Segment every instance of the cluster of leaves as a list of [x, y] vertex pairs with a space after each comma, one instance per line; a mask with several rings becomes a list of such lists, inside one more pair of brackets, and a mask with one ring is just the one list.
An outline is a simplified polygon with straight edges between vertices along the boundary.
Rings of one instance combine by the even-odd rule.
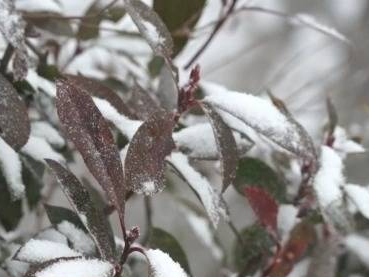
[[[336, 276], [337, 263], [318, 263], [322, 259], [321, 248], [326, 248], [330, 257], [337, 260], [343, 255], [336, 249], [344, 242], [352, 250], [352, 241], [364, 238], [354, 233], [353, 220], [357, 210], [363, 217], [369, 218], [369, 190], [359, 185], [347, 184], [343, 176], [343, 161], [347, 153], [363, 151], [361, 146], [349, 138], [340, 126], [333, 105], [328, 101], [330, 123], [323, 142], [314, 143], [304, 128], [294, 118], [282, 101], [269, 93], [269, 99], [232, 91], [218, 85], [201, 81], [200, 67], [195, 65], [188, 75], [175, 67], [174, 59], [184, 47], [205, 5], [205, 1], [154, 1], [153, 9], [139, 0], [125, 0], [123, 6], [113, 7], [117, 0], [102, 8], [95, 0], [84, 17], [80, 18], [77, 33], [71, 28], [69, 19], [58, 14], [42, 12], [20, 14], [9, 0], [0, 0], [0, 4], [12, 20], [8, 26], [0, 20], [1, 30], [9, 44], [1, 62], [0, 85], [0, 223], [6, 232], [18, 229], [20, 220], [36, 210], [40, 213], [45, 210], [51, 226], [27, 237], [3, 237], [0, 242], [0, 270], [11, 277], [72, 276], [145, 276], [142, 267], [147, 261], [150, 276], [160, 277], [192, 275], [189, 263], [180, 242], [170, 233], [152, 225], [150, 199], [165, 189], [167, 183], [187, 184], [202, 205], [203, 209], [174, 191], [170, 191], [195, 229], [202, 240], [215, 253], [220, 250], [221, 242], [214, 238], [216, 227], [224, 221], [235, 234], [234, 261], [221, 260], [222, 266], [236, 271], [239, 276], [287, 276], [305, 257], [311, 257], [309, 276]], [[153, 55], [147, 66], [148, 76], [131, 80], [108, 79], [103, 81], [69, 73], [49, 61], [58, 57], [61, 46], [58, 39], [47, 39], [46, 32], [78, 41], [72, 60], [85, 51], [83, 42], [98, 38], [102, 20], [115, 21], [128, 15], [136, 27], [139, 35], [151, 47]], [[232, 220], [224, 193], [234, 189], [246, 199], [257, 219], [255, 224], [238, 231]], [[139, 227], [126, 227], [126, 207], [130, 199], [142, 194], [145, 199], [148, 219], [147, 234], [141, 239]], [[52, 172], [74, 210], [43, 203], [48, 200], [42, 192], [45, 175]], [[74, 161], [76, 150], [103, 191], [103, 195], [85, 180], [79, 180], [69, 168]], [[27, 46], [37, 56], [38, 64], [33, 84], [26, 76], [27, 68], [19, 59], [28, 61]], [[108, 217], [114, 211], [118, 213], [123, 240], [114, 235]], [[224, 14], [215, 28], [219, 28], [234, 9], [237, 1], [223, 1]], [[37, 36], [40, 41], [40, 49], [51, 48], [50, 52], [37, 50], [28, 39]], [[202, 163], [210, 163], [210, 174], [200, 171]], [[209, 181], [214, 175], [220, 184], [219, 189]], [[263, 160], [254, 153], [265, 151], [268, 158]], [[288, 179], [288, 173], [298, 175], [298, 182]], [[49, 92], [43, 82], [56, 85]], [[188, 78], [188, 82], [182, 86], [178, 80]], [[195, 124], [189, 124], [191, 117], [199, 121]], [[58, 126], [69, 143], [56, 130]], [[10, 71], [8, 64], [12, 58], [13, 63]], [[157, 91], [152, 88], [158, 79]]]

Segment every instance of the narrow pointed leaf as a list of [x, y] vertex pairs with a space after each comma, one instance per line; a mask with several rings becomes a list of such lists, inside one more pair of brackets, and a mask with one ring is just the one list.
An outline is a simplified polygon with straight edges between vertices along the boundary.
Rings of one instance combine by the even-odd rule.
[[149, 244], [150, 248], [155, 249], [159, 249], [168, 254], [176, 261], [180, 264], [183, 269], [189, 274], [191, 274], [189, 265], [186, 254], [179, 243], [174, 236], [167, 232], [159, 228], [153, 228], [151, 229]]
[[114, 240], [109, 236], [106, 218], [101, 211], [100, 211], [94, 206], [87, 188], [82, 185], [74, 175], [55, 161], [51, 160], [45, 160], [57, 179], [63, 190], [82, 222], [93, 238], [98, 248], [102, 258], [111, 261], [115, 261], [115, 249]]
[[233, 182], [236, 176], [238, 160], [238, 154], [236, 142], [231, 130], [225, 123], [221, 117], [211, 105], [204, 103], [203, 102], [202, 106], [211, 123], [218, 150], [220, 155], [220, 159], [222, 168], [222, 177], [223, 181], [222, 192], [224, 192]]
[[0, 74], [0, 135], [4, 140], [8, 144], [17, 151], [24, 145], [25, 145], [29, 137], [30, 131], [30, 124], [25, 103], [24, 103], [13, 86], [4, 76]]
[[64, 130], [69, 139], [73, 142], [80, 153], [90, 171], [106, 192], [110, 201], [116, 208], [121, 220], [124, 220], [125, 189], [123, 182], [123, 169], [118, 150], [107, 123], [89, 95], [85, 91], [78, 88], [72, 83], [62, 79], [57, 81], [57, 94], [56, 103], [58, 115]]
[[160, 110], [155, 113], [141, 125], [133, 137], [128, 148], [125, 160], [125, 179], [127, 187], [138, 193], [143, 193], [147, 195], [152, 195], [163, 190], [164, 186], [163, 182], [164, 174], [164, 167], [165, 157], [171, 153], [175, 146], [172, 137], [172, 133], [174, 125], [175, 124], [173, 114]]
[[133, 21], [136, 25], [142, 35], [147, 41], [150, 46], [153, 50], [156, 55], [162, 56], [169, 59], [172, 53], [173, 43], [171, 35], [167, 28], [155, 11], [148, 6], [140, 0], [125, 0], [125, 8], [127, 12], [131, 17]]
[[83, 223], [77, 214], [71, 210], [63, 207], [54, 206], [52, 205], [44, 204], [44, 207], [49, 220], [55, 227], [59, 224], [64, 221], [67, 221], [73, 224], [80, 229], [83, 230], [87, 231]]
[[266, 227], [268, 231], [275, 233], [277, 232], [277, 224], [278, 206], [276, 202], [268, 193], [268, 192], [258, 187], [245, 187], [245, 194], [252, 208], [257, 216], [260, 223]]

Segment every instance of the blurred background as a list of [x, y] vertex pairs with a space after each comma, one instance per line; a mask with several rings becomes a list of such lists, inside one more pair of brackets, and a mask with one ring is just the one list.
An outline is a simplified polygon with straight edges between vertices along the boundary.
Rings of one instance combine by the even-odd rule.
[[[290, 17], [302, 14], [309, 14], [320, 23], [333, 28], [346, 37], [348, 42], [343, 41], [303, 25], [293, 23], [289, 17], [276, 16], [268, 12], [252, 11], [242, 11], [232, 16], [217, 34], [215, 38], [197, 62], [201, 67], [201, 79], [221, 84], [233, 90], [259, 94], [267, 87], [273, 94], [284, 101], [294, 116], [302, 123], [317, 142], [322, 141], [322, 130], [327, 121], [326, 98], [330, 97], [337, 109], [340, 124], [348, 130], [351, 136], [362, 137], [364, 147], [368, 147], [369, 115], [369, 0], [266, 0], [244, 1], [240, 0], [238, 6], [249, 5], [282, 12]], [[111, 29], [131, 31], [135, 29], [127, 15], [116, 23], [103, 20], [100, 24], [100, 37], [83, 43], [86, 50], [72, 61], [67, 60], [75, 50], [75, 42], [67, 39], [61, 42], [60, 54], [56, 63], [68, 73], [81, 73], [91, 77], [106, 78], [108, 74], [122, 80], [131, 74], [142, 74], [141, 69], [130, 61], [124, 53], [137, 55], [141, 64], [149, 62], [153, 54], [144, 41], [115, 34]], [[222, 255], [219, 249], [209, 250], [194, 233], [178, 205], [166, 191], [152, 199], [154, 225], [173, 233], [180, 242], [187, 254], [194, 275], [200, 277], [209, 277], [219, 273], [219, 261]], [[181, 69], [212, 31], [212, 22], [218, 19], [222, 0], [208, 0], [191, 40], [175, 60], [176, 65]], [[27, 11], [46, 10], [60, 13], [66, 16], [79, 16], [85, 14], [93, 1], [61, 0], [57, 1], [47, 0], [40, 1], [17, 0], [16, 4], [19, 9]], [[237, 228], [241, 229], [255, 221], [252, 212], [243, 198], [231, 188], [224, 195], [230, 205], [232, 218]], [[367, 169], [369, 162], [369, 154], [350, 155], [347, 161], [348, 182], [363, 184], [369, 184], [369, 174]], [[142, 196], [131, 199], [127, 207], [128, 226], [139, 225], [145, 231], [145, 213]], [[228, 227], [222, 223], [217, 231], [227, 257], [234, 244], [234, 238]], [[63, 195], [57, 191], [49, 202], [55, 204], [68, 205]], [[80, 176], [88, 176], [79, 156], [75, 168]], [[31, 220], [23, 223], [27, 228], [35, 223]], [[178, 188], [192, 197], [187, 188]], [[152, 1], [144, 1], [151, 5]], [[51, 178], [47, 181], [53, 183]], [[46, 218], [43, 224], [47, 224]]]

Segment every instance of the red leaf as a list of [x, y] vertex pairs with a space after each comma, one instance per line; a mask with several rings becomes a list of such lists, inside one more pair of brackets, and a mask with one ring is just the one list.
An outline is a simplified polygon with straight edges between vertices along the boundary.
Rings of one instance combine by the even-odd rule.
[[163, 181], [165, 157], [170, 154], [175, 147], [172, 137], [172, 133], [175, 123], [173, 114], [162, 110], [159, 110], [143, 123], [133, 137], [128, 148], [125, 160], [125, 179], [127, 187], [138, 193], [143, 193], [148, 195], [152, 195], [162, 190], [164, 187]]
[[89, 95], [85, 91], [80, 89], [70, 82], [64, 79], [56, 81], [57, 91], [56, 105], [59, 118], [64, 131], [67, 136], [74, 144], [83, 157], [85, 163], [90, 171], [106, 192], [110, 201], [116, 208], [119, 214], [121, 221], [124, 222], [125, 188], [123, 182], [124, 177], [122, 165], [118, 149], [115, 143], [111, 132], [107, 123]]
[[277, 222], [278, 206], [275, 200], [271, 197], [269, 193], [263, 189], [259, 187], [253, 187], [247, 186], [244, 191], [247, 198], [252, 208], [257, 216], [260, 223], [265, 226], [268, 230], [274, 233], [277, 231]]

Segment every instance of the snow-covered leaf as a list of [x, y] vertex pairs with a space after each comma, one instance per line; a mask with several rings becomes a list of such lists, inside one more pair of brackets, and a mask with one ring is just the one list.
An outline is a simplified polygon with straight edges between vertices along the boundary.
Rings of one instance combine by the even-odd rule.
[[[173, 138], [177, 147], [183, 152], [191, 158], [198, 159], [211, 160], [215, 160], [219, 158], [219, 154], [216, 141], [214, 136], [213, 129], [210, 123], [198, 123], [182, 129], [180, 131], [173, 133]], [[245, 155], [254, 145], [252, 141], [236, 132], [232, 132], [236, 142], [238, 155], [241, 156]]]
[[368, 238], [357, 234], [349, 234], [345, 239], [344, 243], [347, 249], [351, 252], [355, 254], [364, 265], [368, 268], [369, 268], [369, 242]]
[[184, 1], [180, 0], [173, 0], [169, 1], [163, 0], [154, 0], [153, 8], [158, 14], [161, 18], [169, 30], [171, 32], [175, 34], [173, 37], [174, 47], [173, 51], [175, 55], [179, 53], [186, 44], [189, 38], [188, 34], [196, 24], [197, 20], [200, 18], [202, 10], [205, 5], [206, 0], [188, 0]]
[[312, 158], [314, 154], [310, 144], [307, 144], [306, 137], [297, 126], [295, 122], [291, 122], [291, 119], [281, 112], [277, 107], [267, 100], [261, 98], [250, 94], [231, 91], [219, 85], [211, 84], [213, 85], [206, 85], [205, 89], [210, 91], [210, 95], [206, 96], [203, 100], [203, 102], [208, 104], [215, 108], [228, 113], [275, 143], [299, 156]]
[[134, 22], [142, 35], [147, 41], [150, 46], [153, 50], [156, 55], [162, 56], [168, 59], [172, 55], [173, 49], [173, 43], [171, 35], [167, 28], [155, 11], [148, 6], [140, 0], [124, 0], [125, 8], [127, 12], [131, 17]]
[[172, 166], [181, 179], [188, 183], [202, 203], [206, 211], [208, 216], [214, 227], [216, 227], [221, 217], [226, 215], [226, 211], [218, 193], [213, 189], [208, 180], [192, 167], [189, 163], [188, 157], [179, 152], [173, 152], [168, 161]]
[[17, 152], [11, 147], [0, 137], [0, 167], [3, 174], [6, 180], [7, 186], [13, 200], [20, 199], [25, 193], [25, 187], [23, 183], [22, 176], [22, 167], [20, 158]]
[[52, 145], [59, 148], [63, 147], [65, 145], [65, 141], [59, 133], [51, 124], [46, 121], [37, 121], [31, 123], [31, 135], [33, 136], [42, 138]]
[[[114, 262], [115, 256], [114, 252], [115, 250], [114, 240], [109, 235], [106, 218], [94, 205], [91, 199], [88, 191], [83, 184], [79, 182], [77, 178], [69, 171], [56, 162], [51, 160], [47, 160], [47, 163], [52, 170], [54, 174], [71, 204], [77, 213], [80, 219], [93, 238], [99, 250], [101, 257]], [[58, 229], [61, 223], [62, 224], [69, 221], [64, 221], [58, 224]]]
[[66, 245], [59, 243], [45, 240], [31, 239], [20, 248], [16, 254], [13, 259], [20, 261], [31, 263], [40, 263], [45, 262], [49, 260], [64, 257], [76, 257], [81, 256], [81, 254], [71, 249]]
[[[28, 117], [27, 110], [26, 106], [11, 83], [0, 73], [0, 136], [13, 148], [17, 151], [27, 142], [30, 132], [30, 123]], [[0, 8], [1, 4], [5, 1], [0, 1]], [[0, 20], [4, 19], [0, 15]], [[1, 7], [0, 12], [2, 12]]]
[[347, 184], [343, 187], [345, 192], [348, 196], [351, 201], [355, 204], [362, 215], [369, 219], [369, 190], [365, 187], [353, 184]]
[[106, 192], [110, 201], [114, 205], [122, 221], [124, 217], [125, 197], [125, 188], [123, 182], [124, 178], [123, 171], [118, 149], [114, 141], [114, 139], [107, 123], [89, 95], [85, 91], [80, 89], [71, 83], [63, 79], [57, 80], [57, 97], [56, 101], [57, 111], [63, 128], [67, 136], [75, 145], [81, 154], [86, 164], [90, 171]]
[[191, 273], [189, 265], [186, 254], [177, 240], [173, 235], [159, 228], [154, 228], [151, 229], [149, 236], [149, 247], [153, 249], [159, 249], [164, 252], [169, 254], [175, 261], [177, 261], [186, 272], [191, 275]]
[[49, 220], [52, 225], [56, 227], [60, 222], [66, 221], [70, 222], [77, 227], [83, 230], [86, 230], [84, 224], [76, 213], [69, 209], [62, 207], [55, 206], [47, 204], [44, 204], [44, 207]]
[[245, 188], [245, 194], [248, 200], [260, 223], [266, 227], [269, 232], [276, 234], [277, 230], [277, 224], [278, 206], [276, 202], [270, 195], [267, 191], [261, 188], [249, 186]]
[[118, 112], [128, 117], [132, 117], [132, 115], [129, 108], [119, 96], [119, 95], [112, 90], [108, 87], [104, 85], [100, 82], [96, 80], [79, 75], [69, 75], [64, 75], [70, 83], [92, 96], [108, 101]]
[[43, 230], [37, 234], [34, 238], [38, 240], [41, 240], [55, 242], [61, 244], [68, 245], [68, 240], [65, 235], [64, 235], [58, 231], [51, 227]]
[[17, 12], [15, 8], [14, 1], [10, 0], [0, 0], [0, 31], [8, 42], [14, 47], [15, 51], [15, 56], [13, 64], [13, 72], [15, 80], [20, 80], [25, 78], [27, 74], [27, 67], [28, 59], [25, 40], [25, 33], [26, 23], [23, 19], [21, 15]]
[[220, 157], [222, 172], [222, 193], [228, 188], [228, 186], [232, 185], [236, 176], [238, 160], [238, 155], [236, 142], [231, 130], [225, 123], [221, 117], [213, 107], [209, 104], [203, 103], [202, 106], [205, 112], [208, 117], [213, 129], [213, 131]]
[[150, 268], [150, 276], [157, 277], [174, 277], [172, 276], [181, 277], [187, 277], [187, 275], [180, 265], [180, 264], [175, 261], [166, 253], [158, 249], [150, 249], [145, 252], [149, 262]]
[[37, 161], [44, 162], [44, 159], [51, 159], [56, 160], [59, 162], [63, 163], [65, 162], [65, 158], [59, 153], [54, 150], [50, 145], [48, 141], [44, 138], [31, 135], [28, 140], [26, 144], [22, 147], [21, 152], [29, 156], [33, 159]]
[[164, 177], [164, 169], [165, 157], [170, 154], [175, 147], [172, 137], [172, 133], [175, 123], [173, 114], [160, 110], [159, 110], [143, 123], [133, 137], [128, 148], [124, 165], [126, 186], [134, 191], [138, 193], [143, 193], [146, 195], [152, 195], [161, 191], [164, 189], [163, 179]]
[[96, 259], [78, 258], [74, 258], [61, 258], [49, 261], [41, 264], [36, 267], [32, 267], [26, 274], [25, 277], [65, 277], [69, 276], [78, 277], [112, 277], [114, 273], [114, 266], [107, 262]]
[[349, 138], [345, 129], [340, 126], [336, 126], [334, 130], [332, 135], [333, 141], [332, 147], [339, 153], [341, 157], [345, 158], [347, 154], [356, 153], [364, 153], [366, 150], [363, 146]]

